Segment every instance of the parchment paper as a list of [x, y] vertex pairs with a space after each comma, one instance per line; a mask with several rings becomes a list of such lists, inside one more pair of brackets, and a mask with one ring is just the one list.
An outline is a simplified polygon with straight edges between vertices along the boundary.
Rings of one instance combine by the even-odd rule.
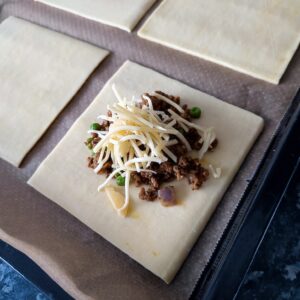
[[[38, 4], [28, 0], [2, 2], [0, 14], [1, 21], [12, 14], [110, 50], [112, 54], [96, 70], [71, 102], [54, 122], [48, 131], [24, 160], [20, 170], [15, 168], [4, 161], [0, 161], [0, 237], [25, 253], [41, 266], [48, 274], [76, 299], [185, 299], [189, 297], [196, 282], [208, 261], [219, 240], [247, 185], [247, 181], [251, 179], [280, 121], [300, 84], [300, 53], [298, 49], [279, 86], [275, 86], [240, 74], [225, 68], [143, 40], [137, 37], [135, 33], [131, 34]], [[65, 134], [67, 130], [93, 99], [107, 80], [121, 65], [126, 58], [156, 70], [233, 104], [254, 112], [265, 119], [265, 130], [243, 165], [233, 184], [228, 191], [211, 220], [172, 284], [168, 286], [111, 245], [60, 208], [25, 184], [27, 180], [41, 162]]]

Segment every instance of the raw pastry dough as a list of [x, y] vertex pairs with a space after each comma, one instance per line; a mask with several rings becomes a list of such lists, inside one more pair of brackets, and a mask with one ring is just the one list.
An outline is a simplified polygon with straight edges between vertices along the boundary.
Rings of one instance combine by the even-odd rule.
[[165, 0], [147, 21], [138, 33], [142, 37], [188, 53], [220, 64], [255, 77], [277, 84], [284, 72], [299, 44], [300, 38], [300, 1], [288, 0], [261, 0], [257, 1], [247, 0], [238, 1], [234, 0], [221, 1], [217, 0]]
[[157, 0], [87, 0], [34, 0], [75, 14], [86, 18], [122, 29], [127, 31], [131, 31], [147, 11]]
[[0, 133], [0, 157], [17, 166], [19, 165], [26, 154], [32, 147], [63, 108], [71, 99], [97, 65], [104, 59], [108, 52], [88, 44], [28, 22], [11, 16], [0, 25], [0, 90], [1, 94], [0, 109], [0, 118], [1, 122]]
[[[29, 181], [30, 185], [65, 209], [117, 247], [168, 283], [172, 280], [201, 232], [206, 224], [243, 160], [263, 127], [263, 119], [251, 113], [226, 103], [149, 69], [127, 61], [114, 76], [108, 82], [94, 101], [80, 117], [53, 151], [44, 161]], [[131, 100], [132, 95], [139, 96], [144, 92], [159, 89], [167, 93], [181, 96], [182, 103], [186, 103], [190, 106], [200, 105], [203, 113], [199, 123], [207, 127], [214, 126], [220, 143], [216, 151], [207, 155], [206, 163], [211, 163], [222, 168], [223, 174], [221, 178], [217, 179], [210, 178], [199, 191], [192, 191], [186, 181], [175, 182], [179, 205], [167, 208], [162, 206], [159, 201], [149, 202], [138, 199], [138, 189], [131, 185], [131, 205], [128, 217], [124, 218], [118, 216], [104, 193], [97, 193], [98, 184], [106, 178], [96, 174], [86, 166], [86, 158], [89, 154], [84, 142], [88, 135], [87, 130], [98, 115], [107, 111], [106, 105], [116, 101], [111, 88], [112, 83], [116, 84], [121, 94]]]

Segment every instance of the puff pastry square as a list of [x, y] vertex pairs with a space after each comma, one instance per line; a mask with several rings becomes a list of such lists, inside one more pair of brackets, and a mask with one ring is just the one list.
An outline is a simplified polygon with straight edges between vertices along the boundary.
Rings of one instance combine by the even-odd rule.
[[0, 89], [1, 93], [0, 110], [0, 157], [18, 167], [26, 154], [33, 146], [64, 107], [72, 98], [86, 80], [89, 75], [106, 56], [109, 52], [86, 43], [34, 24], [14, 17], [10, 17], [1, 23], [0, 28]]
[[277, 84], [285, 71], [299, 44], [300, 38], [300, 2], [292, 0], [261, 0], [257, 1], [247, 0], [238, 1], [234, 0], [223, 1], [219, 0], [165, 0], [150, 17], [138, 33], [141, 37], [185, 52], [219, 64], [272, 83]]
[[[263, 127], [263, 119], [251, 113], [226, 103], [154, 71], [131, 62], [126, 62], [108, 82], [93, 102], [77, 120], [65, 136], [53, 151], [40, 166], [28, 182], [31, 186], [62, 207], [114, 245], [152, 272], [168, 283], [173, 279], [213, 212]], [[210, 162], [222, 168], [224, 174], [218, 179], [211, 178], [198, 190], [193, 192], [186, 181], [174, 182], [180, 204], [167, 208], [162, 206], [159, 201], [151, 202], [140, 200], [138, 196], [139, 189], [130, 185], [131, 208], [128, 216], [124, 218], [118, 215], [103, 192], [97, 193], [97, 187], [106, 178], [96, 174], [86, 166], [86, 158], [89, 154], [84, 142], [88, 136], [87, 130], [98, 115], [107, 112], [107, 105], [116, 102], [111, 87], [114, 82], [120, 93], [129, 100], [133, 95], [138, 96], [147, 91], [151, 92], [158, 89], [174, 95], [180, 95], [182, 104], [186, 103], [190, 106], [200, 106], [203, 113], [199, 123], [209, 127], [214, 125], [219, 141], [218, 149], [206, 156], [206, 163]]]
[[147, 11], [157, 0], [35, 0], [37, 1], [80, 16], [92, 20], [119, 28], [127, 31], [131, 31]]

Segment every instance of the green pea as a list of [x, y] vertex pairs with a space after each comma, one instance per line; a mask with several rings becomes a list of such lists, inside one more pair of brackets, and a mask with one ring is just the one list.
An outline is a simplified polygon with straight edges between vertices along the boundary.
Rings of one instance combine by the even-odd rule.
[[93, 123], [90, 125], [90, 129], [93, 130], [101, 130], [101, 127], [99, 123]]
[[194, 107], [190, 109], [190, 114], [192, 118], [200, 118], [201, 114], [201, 109], [198, 107]]
[[116, 179], [116, 183], [120, 186], [124, 186], [125, 184], [125, 177], [122, 177], [120, 174]]

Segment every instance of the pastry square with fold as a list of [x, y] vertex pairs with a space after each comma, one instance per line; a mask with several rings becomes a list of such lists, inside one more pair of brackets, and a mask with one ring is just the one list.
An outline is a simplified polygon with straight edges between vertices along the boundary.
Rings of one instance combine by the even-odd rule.
[[[126, 62], [107, 83], [96, 98], [81, 116], [77, 120], [65, 136], [39, 167], [30, 179], [28, 183], [41, 193], [62, 207], [103, 237], [166, 282], [171, 282], [204, 228], [247, 154], [263, 127], [263, 122], [262, 118], [240, 108], [233, 106], [150, 69], [131, 62]], [[84, 144], [89, 126], [96, 119], [99, 114], [105, 114], [107, 110], [107, 105], [116, 102], [112, 89], [112, 84], [116, 85], [121, 95], [129, 99], [133, 96], [138, 97], [145, 92], [151, 92], [158, 89], [170, 94], [181, 96], [181, 104], [186, 104], [190, 107], [197, 106], [201, 107], [202, 113], [199, 125], [214, 127], [220, 144], [217, 149], [206, 156], [206, 163], [210, 162], [222, 168], [223, 175], [216, 180], [211, 176], [205, 184], [197, 191], [192, 191], [190, 187], [185, 180], [171, 183], [175, 186], [180, 204], [166, 208], [157, 201], [151, 202], [141, 200], [138, 196], [139, 189], [130, 184], [130, 195], [131, 207], [127, 218], [119, 217], [104, 192], [98, 192], [97, 187], [107, 177], [98, 175], [87, 167], [86, 159], [90, 152]]]
[[34, 145], [52, 122], [83, 84], [91, 73], [107, 55], [107, 51], [86, 43], [15, 17], [10, 17], [1, 23], [0, 28], [0, 90], [1, 94], [0, 109], [0, 118], [1, 122], [0, 133], [0, 157], [18, 167], [23, 158]]
[[132, 30], [148, 10], [157, 0], [34, 0], [59, 9], [75, 14], [88, 19], [109, 25], [128, 31]]
[[234, 0], [223, 1], [217, 0], [165, 0], [150, 17], [138, 33], [141, 37], [222, 65], [252, 76], [275, 84], [279, 83], [300, 42], [300, 1], [288, 0], [261, 0], [257, 1], [247, 0], [238, 1]]

